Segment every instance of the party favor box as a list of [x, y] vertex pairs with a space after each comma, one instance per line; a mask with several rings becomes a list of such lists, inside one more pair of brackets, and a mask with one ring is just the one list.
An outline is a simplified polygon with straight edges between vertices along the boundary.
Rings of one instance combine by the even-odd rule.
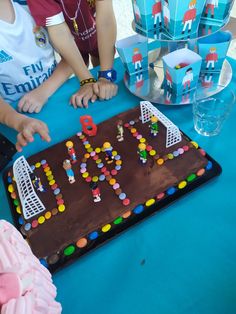
[[146, 31], [156, 30], [158, 32], [161, 26], [162, 22], [162, 5], [161, 0], [132, 0], [133, 9], [134, 15], [134, 19], [137, 26]]
[[130, 75], [139, 73], [144, 71], [148, 69], [148, 47], [147, 38], [144, 37], [140, 35], [134, 35], [129, 37], [128, 37], [118, 41], [116, 44], [116, 48], [123, 63], [126, 70]]
[[225, 23], [225, 20], [229, 17], [232, 6], [233, 6], [234, 0], [206, 0], [205, 6], [202, 15], [202, 20], [207, 20], [210, 22], [217, 22], [221, 24], [221, 25]]
[[230, 32], [227, 32], [219, 31], [209, 36], [199, 39], [197, 45], [198, 43], [198, 52], [201, 56], [203, 60], [201, 70], [203, 72], [212, 72], [216, 71], [220, 72], [223, 65], [224, 60], [225, 60], [230, 43], [232, 36]]
[[164, 81], [164, 86], [177, 95], [182, 95], [180, 94], [188, 93], [192, 89], [196, 88], [199, 78], [200, 71], [201, 67], [202, 59], [198, 54], [186, 48], [185, 48], [174, 51], [163, 57], [164, 71], [165, 78]]
[[164, 25], [164, 28], [167, 33], [173, 39], [183, 39], [193, 37], [193, 35], [197, 33], [200, 22], [200, 20], [204, 7], [206, 0], [162, 0], [162, 9]]

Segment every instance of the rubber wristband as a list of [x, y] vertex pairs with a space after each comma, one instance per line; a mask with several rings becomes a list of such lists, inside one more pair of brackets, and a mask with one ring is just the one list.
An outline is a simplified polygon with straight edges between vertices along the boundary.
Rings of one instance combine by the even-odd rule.
[[90, 83], [96, 83], [97, 81], [97, 80], [93, 78], [88, 78], [90, 79], [85, 79], [81, 81], [80, 82], [80, 86], [83, 86]]

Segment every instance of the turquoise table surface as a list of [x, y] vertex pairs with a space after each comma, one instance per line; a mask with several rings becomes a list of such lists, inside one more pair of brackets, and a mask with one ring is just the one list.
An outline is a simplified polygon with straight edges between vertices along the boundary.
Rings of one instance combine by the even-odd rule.
[[[235, 129], [236, 107], [234, 107], [219, 136], [208, 138], [198, 135], [193, 128], [191, 104], [177, 107], [158, 106], [159, 109], [211, 155], [224, 168], [221, 176], [174, 203], [164, 210], [128, 230], [121, 235], [55, 274], [53, 278], [58, 291], [57, 299], [62, 305], [64, 314], [202, 314], [236, 314], [236, 308], [236, 165], [235, 161], [236, 143]], [[80, 130], [79, 116], [86, 114], [92, 115], [96, 124], [139, 104], [139, 99], [128, 92], [122, 83], [123, 67], [118, 59], [115, 65], [118, 70], [119, 95], [110, 101], [97, 102], [86, 109], [73, 109], [69, 104], [70, 95], [75, 92], [79, 85], [76, 79], [72, 79], [62, 86], [58, 92], [52, 97], [40, 114], [34, 115], [48, 123], [52, 140], [50, 144], [44, 143], [38, 138], [24, 150], [25, 157], [29, 156], [67, 138]], [[1, 177], [0, 188], [0, 218], [12, 221], [6, 194]], [[0, 131], [14, 141], [17, 133], [1, 125]], [[236, 74], [229, 87], [236, 91]], [[236, 70], [236, 61], [230, 60], [232, 67]]]

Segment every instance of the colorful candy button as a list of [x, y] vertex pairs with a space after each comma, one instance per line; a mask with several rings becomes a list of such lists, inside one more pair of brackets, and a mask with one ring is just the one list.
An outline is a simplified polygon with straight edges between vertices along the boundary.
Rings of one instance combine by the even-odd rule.
[[134, 208], [133, 212], [136, 214], [141, 214], [139, 213], [143, 212], [144, 208], [145, 207], [141, 204], [139, 205], [138, 206]]
[[105, 175], [103, 174], [99, 176], [99, 181], [104, 181], [105, 179]]
[[47, 179], [49, 182], [54, 180], [54, 176], [53, 175], [49, 175], [47, 178]]
[[76, 246], [79, 248], [83, 248], [87, 245], [87, 241], [88, 242], [86, 238], [82, 238], [80, 239], [76, 242]]
[[137, 129], [136, 131], [136, 128], [131, 128], [130, 132], [133, 134], [136, 133]]
[[117, 151], [112, 151], [112, 156], [115, 156], [113, 157], [117, 156], [118, 152], [117, 154]]
[[[57, 205], [59, 205], [64, 204], [64, 200], [63, 199], [59, 199], [58, 201], [57, 199]], [[86, 179], [87, 179], [87, 178], [86, 177]]]
[[164, 159], [162, 158], [160, 158], [156, 161], [158, 165], [162, 165], [164, 163]]
[[205, 173], [205, 169], [203, 168], [197, 171], [197, 176], [201, 176]]
[[16, 192], [12, 192], [11, 194], [11, 198], [14, 199], [16, 199], [17, 195], [16, 196]]
[[22, 225], [23, 225], [24, 221], [22, 216], [21, 215], [18, 219], [19, 224]]
[[203, 157], [204, 155], [205, 157], [206, 153], [203, 149], [199, 149], [199, 151]]
[[184, 144], [183, 148], [185, 152], [189, 150], [189, 146], [185, 145]]
[[57, 188], [53, 191], [54, 195], [56, 195], [60, 194], [60, 190], [61, 189]]
[[96, 148], [95, 151], [97, 154], [101, 152], [101, 149], [100, 148]]
[[155, 203], [155, 199], [151, 198], [153, 199], [150, 199], [145, 202], [145, 206], [148, 207], [154, 204]]
[[82, 175], [83, 178], [87, 178], [89, 175], [89, 173], [88, 172], [84, 172]]
[[41, 164], [42, 165], [46, 164], [46, 160], [43, 160], [40, 162]]
[[48, 171], [47, 173], [46, 171], [46, 175], [47, 177], [51, 175], [52, 175], [52, 171]]
[[186, 181], [182, 181], [178, 184], [178, 188], [181, 189], [185, 188], [187, 184], [187, 182]]
[[33, 165], [30, 166], [30, 167], [33, 172], [35, 170], [35, 166]]
[[197, 150], [199, 146], [195, 141], [191, 141], [191, 143]]
[[64, 212], [65, 210], [65, 206], [66, 205], [62, 204], [58, 206], [58, 211], [60, 212]]
[[51, 218], [52, 215], [50, 211], [49, 211], [47, 212], [46, 212], [44, 216], [47, 220]]
[[33, 220], [31, 226], [33, 227], [31, 228], [36, 228], [38, 225], [38, 221], [37, 220]]
[[[47, 162], [46, 164], [42, 165], [43, 169], [47, 168], [48, 166]], [[35, 167], [34, 168], [35, 170]], [[32, 168], [32, 170], [33, 170], [33, 169]]]
[[92, 181], [92, 177], [91, 176], [87, 176], [89, 177], [85, 178], [85, 181], [89, 183], [90, 182]]
[[12, 183], [12, 178], [9, 176], [8, 175], [7, 181], [8, 183]]
[[109, 231], [111, 229], [111, 225], [110, 224], [106, 224], [106, 225], [102, 227], [102, 232], [104, 232], [104, 233]]
[[156, 155], [156, 151], [155, 150], [151, 150], [149, 153], [151, 157], [152, 156]]
[[119, 183], [115, 183], [113, 186], [114, 191], [115, 190], [119, 188], [120, 187]]
[[113, 222], [116, 226], [117, 225], [120, 224], [123, 220], [123, 218], [121, 217], [116, 218]]
[[50, 256], [49, 256], [47, 260], [50, 265], [52, 265], [58, 262], [59, 258], [59, 254], [54, 254]]
[[117, 165], [116, 164], [115, 169], [118, 171], [122, 168], [121, 165]]
[[9, 193], [13, 193], [14, 192], [14, 188], [12, 184], [8, 185], [8, 191]]
[[139, 141], [141, 142], [139, 143], [145, 143], [146, 141], [146, 139], [142, 137], [142, 139], [141, 137]]
[[147, 144], [146, 149], [149, 153], [152, 149], [152, 146], [151, 145], [148, 145]]
[[19, 200], [18, 199], [14, 199], [13, 203], [14, 203], [15, 206], [19, 206], [20, 204]]
[[51, 180], [50, 182], [49, 180], [49, 185], [51, 186], [55, 184], [55, 180]]
[[125, 220], [126, 219], [130, 216], [131, 216], [132, 212], [130, 211], [125, 212], [122, 216]]
[[168, 159], [171, 160], [175, 157], [174, 156], [172, 153], [168, 153], [170, 154], [167, 154]]
[[100, 163], [96, 166], [100, 169], [103, 168], [104, 164], [102, 163]]
[[118, 196], [122, 193], [122, 189], [120, 188], [119, 188], [115, 190], [115, 194]]
[[182, 148], [178, 148], [178, 151], [180, 155], [184, 153], [184, 149]]
[[89, 234], [89, 238], [90, 240], [94, 240], [99, 237], [97, 236], [99, 235], [97, 231], [95, 231]]
[[117, 175], [117, 170], [116, 169], [112, 169], [111, 172], [111, 173], [113, 176]]
[[16, 212], [19, 214], [21, 214], [21, 207], [19, 206], [16, 207]]
[[92, 146], [87, 142], [82, 143], [85, 145], [85, 149], [88, 149]]
[[24, 227], [25, 231], [29, 231], [31, 228], [31, 224], [30, 223], [26, 223]]
[[89, 153], [85, 153], [84, 155], [84, 159], [85, 157], [86, 159], [90, 158], [90, 154]]
[[55, 200], [58, 200], [62, 198], [62, 194], [58, 194], [55, 198], [57, 199]]
[[96, 164], [100, 164], [102, 161], [101, 159], [97, 159], [96, 162]]
[[187, 178], [187, 182], [192, 182], [196, 177], [196, 175], [194, 174], [190, 174]]
[[118, 166], [122, 165], [122, 160], [116, 160], [115, 164], [116, 162], [116, 166], [117, 164]]
[[63, 252], [65, 256], [69, 256], [73, 254], [75, 251], [75, 246], [73, 245], [68, 246], [67, 248], [65, 248]]
[[87, 172], [87, 168], [82, 168], [81, 167], [80, 172], [82, 175], [83, 173]]
[[116, 155], [115, 158], [115, 160], [120, 160], [121, 158], [121, 156], [120, 155]]
[[116, 181], [113, 177], [111, 180], [110, 178], [109, 184], [113, 186], [116, 182]]
[[131, 126], [135, 124], [135, 121], [131, 120], [129, 123]]
[[142, 135], [140, 134], [136, 137], [138, 141], [139, 140], [142, 138]]
[[159, 193], [156, 198], [158, 199], [156, 200], [161, 200], [165, 195], [165, 193], [163, 192], [161, 193]]
[[90, 154], [91, 157], [93, 157], [97, 154], [96, 153], [95, 151], [91, 151]]
[[126, 194], [125, 193], [121, 193], [119, 196], [120, 201], [121, 200], [124, 200], [126, 198]]
[[45, 221], [45, 217], [44, 216], [40, 216], [38, 219], [38, 223], [41, 224], [43, 224]]
[[38, 161], [35, 165], [36, 168], [40, 168], [41, 167], [41, 163], [39, 162]]
[[178, 157], [179, 156], [179, 152], [178, 151], [174, 151], [173, 154], [174, 157]]
[[56, 183], [52, 185], [51, 188], [53, 191], [57, 189], [58, 185]]
[[99, 179], [98, 176], [93, 176], [92, 179], [93, 182], [98, 182]]
[[123, 203], [124, 206], [128, 206], [130, 203], [130, 199], [126, 198], [125, 198], [122, 203]]
[[208, 162], [206, 166], [206, 170], [208, 170], [212, 169], [213, 164], [211, 163], [213, 162], [209, 161]]
[[171, 188], [167, 189], [166, 193], [169, 195], [173, 195], [176, 191], [176, 188], [174, 187], [169, 187]]
[[50, 172], [50, 166], [49, 168], [48, 166], [44, 168], [44, 171], [46, 174], [49, 170]]
[[52, 214], [53, 216], [57, 215], [58, 211], [58, 209], [57, 208], [53, 208], [52, 210]]

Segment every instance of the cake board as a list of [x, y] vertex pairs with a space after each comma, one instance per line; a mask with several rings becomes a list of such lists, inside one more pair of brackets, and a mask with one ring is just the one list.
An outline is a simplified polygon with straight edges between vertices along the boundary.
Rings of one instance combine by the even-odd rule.
[[[76, 135], [39, 153], [30, 157], [26, 160], [41, 181], [46, 190], [45, 192], [36, 191], [37, 195], [46, 209], [29, 219], [23, 219], [22, 208], [16, 184], [13, 177], [12, 169], [7, 170], [4, 175], [4, 180], [15, 224], [29, 243], [34, 253], [47, 268], [52, 272], [61, 268], [90, 251], [147, 217], [169, 205], [174, 201], [200, 186], [221, 173], [221, 167], [194, 142], [181, 132], [181, 140], [173, 145], [166, 147], [167, 128], [159, 121], [159, 132], [156, 137], [150, 135], [150, 122], [143, 123], [140, 119], [140, 109], [136, 108], [118, 115], [98, 125], [98, 131], [96, 137], [88, 137], [80, 132]], [[69, 140], [73, 142], [77, 160], [72, 166], [76, 182], [70, 185], [65, 171], [62, 166], [63, 161], [69, 158], [66, 144]], [[96, 203], [94, 201], [88, 178], [97, 182], [101, 193], [101, 201]], [[148, 156], [146, 164], [142, 164], [137, 153], [138, 146], [142, 142], [146, 142]], [[106, 159], [106, 155], [101, 149], [104, 142], [110, 142], [113, 148], [112, 153], [113, 158], [111, 163]], [[124, 141], [118, 142], [117, 137], [117, 120], [122, 120], [124, 124]], [[84, 172], [89, 173], [83, 177]]]

